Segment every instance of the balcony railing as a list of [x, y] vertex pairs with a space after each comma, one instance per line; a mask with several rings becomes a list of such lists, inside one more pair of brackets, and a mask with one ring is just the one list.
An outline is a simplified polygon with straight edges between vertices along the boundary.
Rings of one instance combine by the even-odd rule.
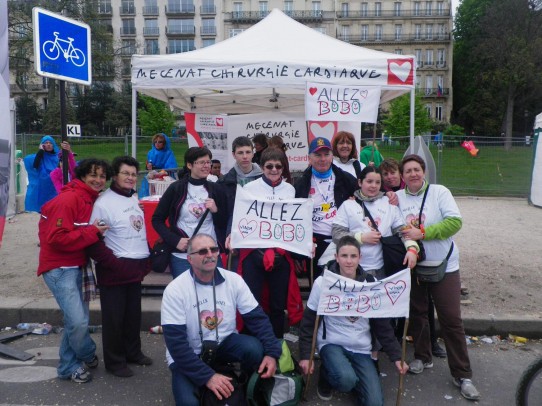
[[98, 5], [96, 10], [98, 14], [99, 14], [102, 16], [107, 15], [111, 15], [112, 13], [112, 8], [111, 4], [106, 4], [102, 3]]
[[159, 27], [144, 27], [143, 30], [143, 35], [146, 36], [159, 36], [160, 32], [160, 31]]
[[159, 7], [157, 6], [144, 6], [143, 9], [143, 15], [146, 16], [158, 16], [159, 14]]
[[136, 47], [134, 46], [130, 46], [121, 49], [121, 55], [124, 56], [130, 56], [134, 54], [136, 54]]
[[182, 48], [174, 48], [166, 47], [166, 52], [167, 54], [171, 54], [187, 52], [192, 51], [196, 49], [194, 45], [191, 46]]
[[200, 14], [205, 15], [215, 15], [216, 13], [216, 6], [212, 5], [202, 5], [200, 8]]
[[194, 36], [195, 34], [195, 28], [194, 26], [172, 25], [171, 25], [166, 27], [166, 35]]
[[158, 46], [154, 46], [152, 47], [146, 47], [144, 51], [145, 53], [145, 55], [156, 55], [160, 54], [160, 50]]
[[384, 42], [398, 43], [413, 42], [446, 42], [450, 41], [450, 34], [434, 36], [430, 39], [418, 36], [414, 34], [406, 34], [404, 33], [399, 36], [395, 34], [388, 34], [346, 35], [339, 35], [339, 39], [346, 42], [357, 45], [365, 43]]
[[448, 17], [451, 15], [449, 9], [441, 12], [433, 11], [429, 14], [421, 11], [417, 12], [413, 10], [374, 10], [356, 10], [340, 11], [336, 12], [337, 18], [342, 19], [349, 18], [349, 19], [372, 18], [385, 18], [418, 17], [422, 18], [433, 17], [437, 18], [442, 17]]
[[135, 6], [133, 5], [127, 5], [123, 6], [120, 6], [120, 15], [135, 15]]
[[203, 27], [202, 25], [200, 32], [201, 35], [204, 36], [216, 36], [216, 28], [215, 26], [211, 26]]
[[136, 34], [136, 27], [121, 27], [120, 30], [120, 35], [123, 36], [135, 36]]
[[23, 85], [24, 89], [18, 88], [20, 87], [16, 84], [10, 84], [10, 92], [15, 93], [17, 93], [23, 91], [23, 90], [27, 92], [47, 92], [48, 90], [48, 86], [43, 84], [29, 84]]
[[418, 88], [417, 87], [416, 92], [423, 97], [435, 98], [438, 97], [445, 97], [449, 96], [449, 88]]
[[[285, 11], [284, 13], [295, 20], [305, 22], [319, 22], [325, 19], [334, 19], [335, 13], [331, 11], [329, 12], [325, 12], [321, 10], [293, 10], [291, 11]], [[225, 13], [225, 22], [242, 23], [251, 23], [259, 21], [266, 17], [271, 11], [232, 11], [234, 12]]]
[[188, 5], [175, 4], [171, 5], [165, 6], [165, 11], [166, 15], [194, 15], [195, 13], [195, 6], [193, 5]]

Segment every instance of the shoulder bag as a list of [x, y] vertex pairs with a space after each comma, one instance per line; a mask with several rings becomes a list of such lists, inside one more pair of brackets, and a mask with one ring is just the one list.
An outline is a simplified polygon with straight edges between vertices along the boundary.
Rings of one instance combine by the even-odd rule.
[[454, 243], [452, 242], [451, 246], [447, 255], [445, 259], [441, 261], [424, 261], [418, 262], [414, 270], [414, 274], [416, 278], [418, 283], [435, 283], [439, 282], [443, 279], [446, 272], [448, 261], [450, 256], [453, 251]]
[[[172, 252], [176, 249], [160, 238], [155, 242], [155, 243], [151, 250], [150, 256], [151, 262], [151, 267], [154, 272], [159, 273], [164, 273], [169, 265]], [[197, 226], [193, 234], [196, 235], [203, 223], [209, 211], [207, 208], [203, 215], [199, 221]]]

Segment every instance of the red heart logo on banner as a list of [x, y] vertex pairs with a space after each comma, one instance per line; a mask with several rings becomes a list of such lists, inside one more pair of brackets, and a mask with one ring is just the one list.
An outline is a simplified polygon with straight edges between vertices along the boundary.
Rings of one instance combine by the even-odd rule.
[[222, 125], [223, 127], [223, 118], [216, 118], [216, 122], [217, 126], [221, 127]]
[[309, 92], [312, 96], [313, 95], [317, 92], [317, 88], [313, 87], [309, 88]]

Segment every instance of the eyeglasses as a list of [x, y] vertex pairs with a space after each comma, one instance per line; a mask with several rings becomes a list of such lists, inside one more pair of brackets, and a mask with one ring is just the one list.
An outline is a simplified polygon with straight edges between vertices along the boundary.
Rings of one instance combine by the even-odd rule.
[[120, 172], [119, 173], [119, 174], [124, 176], [129, 177], [137, 178], [137, 173], [133, 173], [122, 171]]
[[194, 164], [197, 165], [205, 166], [206, 165], [211, 165], [212, 163], [212, 161], [211, 160], [208, 160], [204, 161], [195, 161]]
[[210, 250], [211, 255], [212, 254], [215, 254], [219, 252], [219, 247], [217, 246], [213, 246], [215, 247], [204, 248], [200, 249], [200, 250], [189, 253], [189, 255], [197, 254], [201, 256], [203, 256], [207, 255]]
[[265, 169], [269, 170], [273, 170], [274, 167], [277, 170], [281, 170], [283, 167], [283, 165], [279, 164], [274, 164], [276, 165], [270, 164], [266, 165], [265, 164]]

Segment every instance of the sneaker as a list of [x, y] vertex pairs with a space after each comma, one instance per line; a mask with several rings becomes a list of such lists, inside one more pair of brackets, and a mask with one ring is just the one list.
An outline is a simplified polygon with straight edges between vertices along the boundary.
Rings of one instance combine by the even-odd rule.
[[90, 362], [85, 362], [85, 363], [88, 368], [94, 369], [98, 367], [99, 361], [98, 357], [95, 355]]
[[439, 358], [445, 358], [447, 357], [447, 353], [445, 349], [441, 347], [437, 340], [435, 340], [432, 344], [432, 355]]
[[83, 367], [80, 367], [74, 371], [71, 376], [71, 381], [78, 383], [86, 383], [92, 380], [92, 376], [90, 372], [88, 371]]
[[429, 362], [424, 363], [424, 362], [418, 359], [414, 359], [409, 365], [409, 372], [414, 374], [418, 374], [422, 373], [424, 369], [429, 369], [433, 367], [433, 363], [431, 361]]
[[453, 378], [453, 382], [455, 386], [460, 387], [461, 391], [461, 395], [465, 398], [469, 400], [478, 400], [482, 397], [474, 385], [471, 379], [463, 378]]
[[332, 399], [332, 389], [322, 373], [321, 371], [319, 374], [317, 389], [317, 395], [321, 400], [328, 401]]

